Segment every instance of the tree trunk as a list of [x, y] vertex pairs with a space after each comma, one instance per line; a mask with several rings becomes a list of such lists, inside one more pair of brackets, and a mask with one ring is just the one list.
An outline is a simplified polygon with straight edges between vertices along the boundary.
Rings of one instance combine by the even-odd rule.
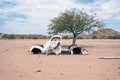
[[72, 45], [75, 45], [76, 41], [76, 39], [77, 35], [75, 34], [73, 34], [73, 38]]

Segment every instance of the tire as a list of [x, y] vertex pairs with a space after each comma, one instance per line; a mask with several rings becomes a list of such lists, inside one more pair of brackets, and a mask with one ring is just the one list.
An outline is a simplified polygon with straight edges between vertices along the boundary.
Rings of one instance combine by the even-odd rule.
[[33, 48], [32, 50], [33, 54], [37, 54], [41, 53], [41, 50], [37, 48]]

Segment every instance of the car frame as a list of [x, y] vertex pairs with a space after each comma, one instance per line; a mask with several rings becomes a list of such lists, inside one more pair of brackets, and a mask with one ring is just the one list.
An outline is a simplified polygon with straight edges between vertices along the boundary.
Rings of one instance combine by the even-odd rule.
[[59, 35], [55, 35], [53, 36], [48, 40], [50, 41], [48, 41], [43, 45], [35, 45], [30, 48], [29, 52], [36, 53], [45, 53], [47, 55], [53, 53], [55, 53], [57, 55], [61, 53], [61, 47], [62, 37]]

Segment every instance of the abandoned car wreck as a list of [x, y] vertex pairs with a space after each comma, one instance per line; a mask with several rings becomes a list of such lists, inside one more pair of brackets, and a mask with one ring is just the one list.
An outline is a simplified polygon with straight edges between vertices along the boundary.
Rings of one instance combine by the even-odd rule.
[[85, 48], [77, 46], [78, 45], [71, 45], [67, 48], [69, 49], [63, 50], [62, 49], [61, 43], [62, 41], [62, 37], [59, 35], [54, 35], [54, 36], [50, 38], [50, 40], [43, 45], [39, 45], [33, 46], [30, 48], [29, 52], [32, 52], [34, 54], [39, 54], [40, 53], [48, 55], [51, 54], [57, 54], [55, 55], [64, 54], [84, 54], [82, 55], [87, 54], [88, 54], [88, 52]]

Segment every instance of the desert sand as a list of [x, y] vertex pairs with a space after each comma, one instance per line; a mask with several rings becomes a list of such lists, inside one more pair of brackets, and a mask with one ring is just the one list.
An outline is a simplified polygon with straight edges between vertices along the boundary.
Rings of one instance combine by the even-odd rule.
[[[32, 45], [43, 44], [48, 40], [43, 39], [37, 40], [29, 40], [25, 39], [27, 40], [0, 40], [0, 80], [120, 80], [120, 59], [99, 59], [100, 57], [109, 56], [119, 56], [120, 58], [120, 40], [107, 40], [103, 39], [99, 40], [77, 40], [77, 44], [82, 46], [86, 48], [88, 50], [89, 54], [87, 55], [57, 55], [59, 56], [53, 55], [49, 55], [49, 56], [38, 54], [30, 54], [28, 51], [29, 49]], [[69, 45], [71, 44], [71, 40], [63, 40], [62, 43], [62, 45]]]

